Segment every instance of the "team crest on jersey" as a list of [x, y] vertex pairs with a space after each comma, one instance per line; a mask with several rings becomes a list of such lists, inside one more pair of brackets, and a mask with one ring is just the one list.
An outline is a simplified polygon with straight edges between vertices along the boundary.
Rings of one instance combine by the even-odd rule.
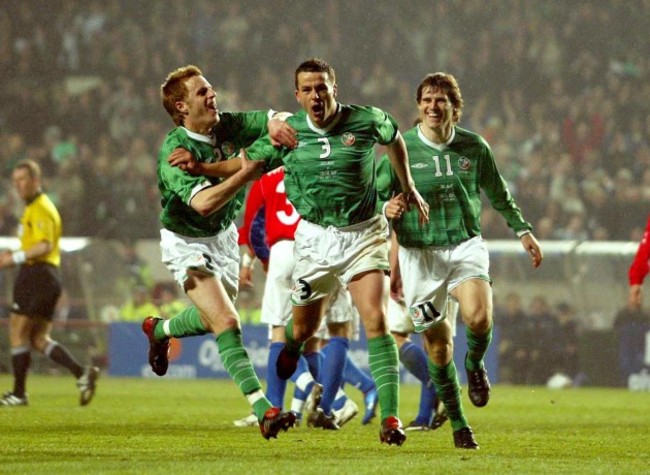
[[343, 134], [341, 138], [341, 142], [346, 146], [352, 146], [355, 142], [356, 138], [352, 133], [348, 132], [347, 132]]
[[458, 159], [458, 165], [460, 169], [465, 171], [469, 170], [471, 164], [469, 159], [468, 158], [463, 156]]
[[235, 149], [234, 144], [231, 142], [224, 142], [221, 146], [221, 148], [223, 152], [226, 156], [228, 156], [232, 155]]

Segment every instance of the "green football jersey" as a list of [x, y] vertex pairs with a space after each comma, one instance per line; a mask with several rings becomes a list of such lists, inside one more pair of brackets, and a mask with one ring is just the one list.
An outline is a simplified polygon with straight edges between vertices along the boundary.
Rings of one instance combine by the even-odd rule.
[[161, 200], [162, 210], [159, 217], [163, 227], [175, 233], [189, 237], [207, 237], [212, 236], [229, 227], [235, 218], [242, 205], [245, 195], [245, 188], [223, 207], [207, 217], [203, 217], [189, 205], [190, 201], [195, 194], [204, 189], [221, 183], [224, 179], [212, 177], [193, 176], [167, 163], [167, 157], [178, 147], [186, 149], [200, 162], [212, 163], [234, 157], [240, 149], [251, 145], [254, 141], [267, 133], [268, 116], [266, 110], [240, 113], [220, 113], [220, 123], [215, 129], [212, 136], [205, 136], [191, 132], [183, 127], [177, 127], [167, 134], [158, 157], [158, 186], [162, 196]]
[[[404, 138], [409, 155], [410, 169], [417, 188], [423, 198], [430, 205], [429, 224], [419, 226], [417, 211], [413, 209], [398, 220], [392, 222], [399, 244], [405, 247], [421, 248], [454, 245], [481, 234], [480, 216], [481, 212], [481, 189], [486, 194], [493, 208], [505, 218], [509, 227], [518, 232], [532, 229], [531, 225], [525, 221], [496, 165], [493, 154], [489, 146], [481, 136], [459, 127], [454, 127], [450, 141], [444, 145], [437, 145], [427, 139], [417, 126], [405, 133]], [[378, 164], [378, 185], [380, 200], [384, 202], [400, 192], [399, 181], [385, 155]]]
[[398, 128], [396, 122], [389, 114], [375, 107], [339, 104], [335, 119], [324, 129], [316, 127], [303, 109], [286, 121], [297, 131], [299, 144], [296, 149], [274, 148], [266, 138], [255, 143], [248, 151], [248, 158], [255, 160], [266, 160], [268, 171], [284, 164], [285, 168], [284, 182], [288, 198], [304, 220], [323, 226], [346, 227], [372, 218], [377, 212], [376, 164], [374, 148], [376, 144], [388, 145], [396, 139]]

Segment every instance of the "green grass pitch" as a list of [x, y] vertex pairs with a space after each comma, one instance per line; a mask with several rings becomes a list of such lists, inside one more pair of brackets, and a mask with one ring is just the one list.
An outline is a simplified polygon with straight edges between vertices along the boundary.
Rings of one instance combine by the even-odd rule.
[[[449, 423], [435, 431], [411, 433], [402, 447], [379, 444], [377, 419], [363, 427], [358, 416], [337, 432], [301, 427], [280, 434], [277, 440], [265, 441], [257, 428], [235, 428], [232, 421], [248, 414], [248, 405], [230, 380], [197, 380], [100, 378], [96, 398], [88, 407], [78, 407], [78, 395], [73, 378], [31, 375], [28, 380], [30, 407], [0, 408], [0, 473], [15, 474], [125, 473], [218, 474], [321, 474], [520, 473], [610, 473], [623, 474], [650, 473], [650, 393], [613, 389], [586, 388], [554, 390], [538, 387], [494, 386], [489, 406], [480, 409], [472, 407], [464, 393], [463, 402], [481, 448], [478, 452], [454, 449]], [[419, 386], [403, 385], [401, 393], [401, 416], [404, 424], [413, 419], [417, 410]], [[10, 375], [0, 375], [0, 389], [11, 389]], [[361, 399], [359, 392], [350, 387], [347, 392], [360, 405]]]

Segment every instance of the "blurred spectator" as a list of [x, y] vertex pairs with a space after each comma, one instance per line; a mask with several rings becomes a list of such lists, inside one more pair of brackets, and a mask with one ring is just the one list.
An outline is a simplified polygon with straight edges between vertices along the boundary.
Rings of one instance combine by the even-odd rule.
[[135, 243], [128, 241], [124, 241], [119, 251], [122, 259], [122, 263], [126, 269], [125, 275], [127, 276], [126, 280], [119, 285], [128, 296], [132, 288], [138, 287], [141, 288], [146, 288], [149, 292], [153, 292], [154, 280], [150, 268], [147, 262], [139, 256]]
[[512, 384], [522, 384], [526, 378], [523, 374], [529, 363], [528, 358], [528, 350], [526, 346], [528, 319], [523, 308], [521, 297], [515, 293], [510, 293], [505, 296], [503, 304], [498, 306], [495, 312], [496, 320], [500, 330], [500, 337], [498, 350], [499, 358], [499, 378], [500, 382]]
[[0, 197], [0, 236], [16, 236], [18, 221], [10, 208], [7, 204], [7, 200], [1, 199]]
[[553, 238], [564, 240], [572, 240], [583, 241], [588, 239], [589, 235], [586, 226], [584, 213], [577, 212], [576, 213], [569, 215], [566, 224], [558, 228], [553, 234]]
[[559, 331], [559, 326], [554, 312], [545, 297], [541, 295], [537, 295], [532, 298], [528, 306], [528, 324], [523, 341], [528, 353], [528, 363], [525, 367], [525, 384], [544, 385], [553, 374], [553, 370], [549, 365], [549, 354], [554, 346], [554, 340]]
[[240, 316], [241, 323], [250, 324], [259, 324], [261, 320], [261, 304], [255, 293], [255, 288], [251, 287], [243, 287], [240, 291], [237, 300], [237, 309]]
[[[71, 190], [57, 189], [67, 220], [66, 233], [124, 239], [157, 238], [159, 206], [153, 192], [157, 146], [169, 126], [159, 110], [158, 87], [150, 78], [163, 77], [173, 65], [186, 63], [189, 57], [205, 71], [219, 71], [220, 110], [294, 106], [293, 96], [280, 79], [292, 77], [292, 64], [311, 55], [336, 56], [334, 65], [351, 71], [349, 77], [338, 78], [346, 91], [346, 103], [372, 103], [392, 113], [404, 129], [413, 121], [411, 89], [434, 63], [439, 70], [449, 70], [463, 82], [466, 100], [477, 105], [462, 119], [466, 126], [485, 136], [502, 160], [500, 165], [518, 202], [533, 224], [548, 216], [556, 239], [562, 237], [573, 215], [581, 213], [588, 239], [629, 239], [634, 219], [650, 206], [650, 51], [648, 6], [645, 0], [582, 2], [578, 8], [570, 2], [506, 2], [488, 6], [481, 0], [467, 0], [461, 8], [415, 0], [411, 8], [396, 10], [389, 0], [332, 0], [293, 2], [285, 5], [271, 2], [210, 0], [155, 2], [144, 10], [139, 3], [125, 0], [61, 1], [36, 8], [23, 2], [7, 2], [0, 17], [0, 67], [9, 73], [0, 94], [0, 170], [9, 171], [18, 158], [36, 158], [54, 182], [71, 183]], [[485, 234], [493, 239], [506, 236], [487, 215]], [[383, 55], [369, 55], [359, 45], [374, 37]], [[0, 187], [8, 189], [8, 173], [0, 174]], [[361, 80], [364, 70], [373, 72], [371, 82]], [[492, 31], [477, 25], [498, 25]], [[292, 22], [285, 22], [290, 7]], [[449, 48], [435, 48], [443, 41]]]
[[127, 300], [120, 308], [120, 317], [122, 321], [126, 321], [141, 322], [146, 316], [158, 316], [161, 312], [160, 308], [153, 303], [151, 292], [149, 288], [142, 286], [137, 286], [132, 289], [131, 295]]
[[618, 356], [620, 375], [620, 384], [626, 385], [630, 374], [640, 371], [644, 366], [644, 360], [646, 340], [646, 335], [650, 330], [650, 315], [640, 307], [629, 301], [617, 314], [614, 321], [614, 329], [616, 333], [618, 344]]
[[87, 314], [85, 306], [72, 298], [68, 290], [64, 288], [56, 306], [54, 317], [55, 321], [64, 323], [71, 320], [87, 319]]
[[178, 286], [173, 282], [170, 283], [164, 283], [158, 285], [154, 292], [155, 296], [155, 300], [160, 310], [160, 314], [156, 315], [164, 318], [169, 319], [176, 315], [189, 306], [188, 303], [179, 297], [177, 290]]
[[537, 222], [535, 226], [536, 235], [539, 240], [549, 240], [554, 238], [554, 230], [555, 228], [553, 219], [547, 216], [540, 219]]
[[548, 349], [548, 364], [552, 374], [562, 374], [567, 376], [571, 381], [577, 381], [579, 362], [578, 332], [576, 320], [575, 309], [567, 303], [563, 302], [557, 305], [555, 314], [557, 325], [553, 326], [550, 338], [550, 346]]

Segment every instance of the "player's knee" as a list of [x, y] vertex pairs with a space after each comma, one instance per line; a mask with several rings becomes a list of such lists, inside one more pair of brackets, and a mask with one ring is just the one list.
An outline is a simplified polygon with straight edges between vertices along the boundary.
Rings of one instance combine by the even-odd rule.
[[425, 342], [425, 347], [430, 360], [437, 365], [442, 366], [447, 365], [453, 356], [453, 340], [450, 332], [442, 333], [434, 328], [430, 328], [422, 334]]
[[44, 353], [47, 346], [49, 342], [49, 339], [41, 335], [35, 335], [37, 336], [32, 336], [30, 340], [30, 345], [32, 348], [40, 353]]
[[215, 316], [212, 318], [208, 319], [207, 325], [210, 332], [218, 334], [224, 331], [229, 330], [236, 329], [240, 328], [240, 322], [239, 318], [237, 314], [228, 312], [220, 315]]
[[453, 355], [453, 343], [439, 340], [432, 344], [429, 348], [429, 356], [432, 361], [437, 365], [442, 366], [447, 364], [450, 362]]
[[363, 322], [365, 331], [368, 338], [371, 338], [385, 335], [389, 333], [386, 325], [385, 316], [382, 314], [376, 314], [369, 317], [364, 318]]
[[315, 334], [317, 328], [314, 328], [310, 325], [305, 325], [297, 324], [297, 322], [294, 322], [293, 329], [293, 336], [296, 341], [305, 342]]
[[479, 334], [484, 334], [489, 330], [492, 325], [492, 320], [490, 312], [484, 308], [477, 308], [476, 310], [469, 312], [465, 315], [463, 315], [463, 321], [468, 328], [473, 332]]

